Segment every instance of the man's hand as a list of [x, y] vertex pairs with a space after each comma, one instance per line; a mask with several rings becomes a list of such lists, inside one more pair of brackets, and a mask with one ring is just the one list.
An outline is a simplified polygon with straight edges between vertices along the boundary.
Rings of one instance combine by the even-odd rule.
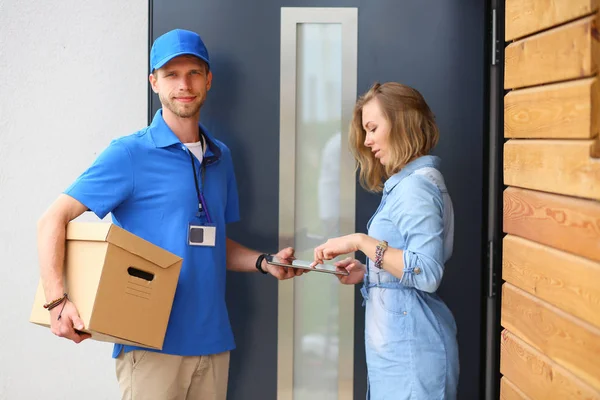
[[[91, 335], [83, 332], [76, 332], [84, 329], [84, 325], [74, 304], [66, 298], [65, 303], [58, 305], [50, 311], [51, 331], [56, 335], [71, 340], [76, 343], [80, 343], [82, 341], [91, 337]], [[58, 318], [60, 313], [60, 321]]]
[[[305, 270], [296, 268], [276, 266], [277, 265], [268, 264], [264, 259], [262, 268], [278, 279], [281, 280], [292, 278], [296, 276], [302, 275]], [[280, 250], [277, 254], [273, 255], [283, 262], [287, 262], [291, 263], [294, 259], [294, 249], [290, 247]]]
[[350, 257], [346, 258], [346, 259], [339, 261], [334, 264], [338, 270], [344, 270], [350, 273], [346, 276], [338, 275], [337, 276], [341, 283], [346, 284], [357, 284], [363, 281], [366, 270], [366, 266], [359, 261]]
[[[85, 212], [87, 207], [72, 197], [62, 194], [49, 208], [40, 219], [38, 223], [38, 254], [41, 278], [47, 300], [55, 299], [64, 293], [64, 272], [63, 268], [65, 251], [66, 229], [68, 223]], [[78, 334], [74, 329], [84, 329], [84, 325], [80, 318], [76, 307], [66, 298], [63, 302], [49, 311], [50, 315], [51, 331], [57, 336], [67, 338], [77, 343], [90, 337], [90, 334]], [[60, 313], [61, 319], [57, 320]]]

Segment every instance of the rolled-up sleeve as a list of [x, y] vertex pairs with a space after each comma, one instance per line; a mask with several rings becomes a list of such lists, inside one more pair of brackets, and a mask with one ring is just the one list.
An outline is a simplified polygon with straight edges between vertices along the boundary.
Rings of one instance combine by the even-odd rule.
[[405, 286], [432, 293], [436, 291], [440, 284], [443, 275], [444, 267], [443, 256], [444, 252], [443, 245], [443, 201], [441, 193], [437, 187], [425, 177], [418, 175], [411, 175], [403, 180], [395, 192], [390, 215], [404, 239], [405, 245], [403, 256], [404, 267], [401, 281]]

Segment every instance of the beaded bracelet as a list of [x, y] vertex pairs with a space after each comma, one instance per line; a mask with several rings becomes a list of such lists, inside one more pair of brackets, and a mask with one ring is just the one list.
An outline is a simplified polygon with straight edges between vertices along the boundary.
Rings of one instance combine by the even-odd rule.
[[69, 294], [65, 293], [61, 297], [54, 300], [43, 305], [43, 307], [49, 311], [61, 304], [61, 303], [67, 299], [68, 299], [68, 295]]
[[384, 240], [382, 240], [377, 244], [376, 249], [375, 260], [374, 267], [378, 269], [382, 269], [383, 256], [388, 247], [388, 242]]

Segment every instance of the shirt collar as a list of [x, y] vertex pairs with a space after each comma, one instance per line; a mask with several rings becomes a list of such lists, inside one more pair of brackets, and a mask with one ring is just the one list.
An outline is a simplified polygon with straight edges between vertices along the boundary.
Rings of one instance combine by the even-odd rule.
[[425, 167], [432, 167], [438, 169], [441, 163], [440, 157], [429, 155], [425, 156], [421, 156], [405, 165], [400, 171], [388, 178], [384, 184], [384, 192], [388, 193], [399, 183], [405, 178], [410, 175], [418, 169]]
[[[181, 141], [176, 136], [163, 119], [162, 109], [159, 109], [156, 113], [150, 126], [149, 129], [153, 142], [157, 148], [165, 148], [177, 144], [182, 145]], [[207, 146], [205, 150], [204, 158], [208, 164], [219, 159], [221, 155], [221, 150], [214, 140], [208, 133], [207, 129], [203, 125], [199, 123], [199, 130], [206, 140]]]

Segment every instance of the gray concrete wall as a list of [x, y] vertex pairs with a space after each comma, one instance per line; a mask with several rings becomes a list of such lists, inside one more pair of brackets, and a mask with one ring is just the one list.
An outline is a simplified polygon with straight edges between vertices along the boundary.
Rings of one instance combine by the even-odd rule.
[[36, 245], [36, 221], [47, 207], [94, 159], [113, 138], [131, 133], [146, 125], [147, 108], [148, 4], [147, 0], [63, 1], [34, 1], [0, 0], [0, 209], [3, 215], [0, 227], [0, 399], [90, 399], [114, 399], [119, 397], [110, 344], [88, 341], [78, 345], [52, 335], [48, 329], [29, 324], [28, 319], [39, 277]]

